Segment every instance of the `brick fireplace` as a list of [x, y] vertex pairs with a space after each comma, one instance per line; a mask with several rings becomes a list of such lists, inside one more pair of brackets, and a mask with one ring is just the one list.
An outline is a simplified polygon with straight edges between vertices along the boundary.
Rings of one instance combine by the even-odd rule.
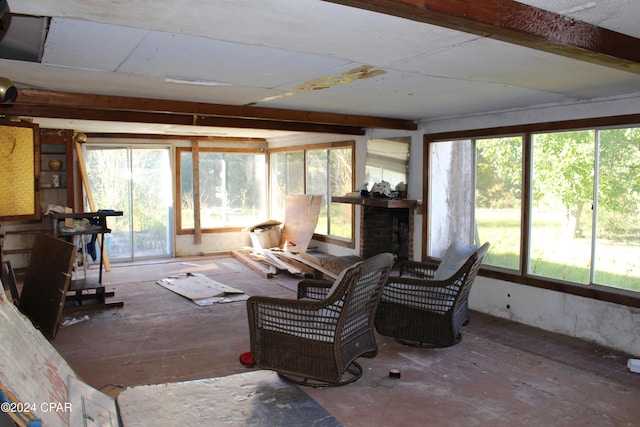
[[413, 240], [414, 210], [417, 204], [417, 200], [399, 199], [384, 199], [349, 197], [333, 197], [332, 202], [347, 203], [361, 205], [360, 214], [360, 240], [359, 247], [360, 257], [364, 259], [383, 252], [390, 252], [396, 254], [399, 259], [413, 259]]

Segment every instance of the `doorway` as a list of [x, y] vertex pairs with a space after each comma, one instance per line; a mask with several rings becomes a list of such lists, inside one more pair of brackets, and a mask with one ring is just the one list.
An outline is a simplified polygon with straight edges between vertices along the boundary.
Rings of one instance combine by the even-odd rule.
[[111, 260], [128, 261], [173, 256], [173, 196], [171, 154], [169, 147], [154, 148], [131, 146], [107, 146], [85, 144], [87, 172], [94, 201], [95, 209], [110, 209], [123, 212], [123, 216], [110, 218], [108, 225], [112, 232], [105, 237], [105, 250]]

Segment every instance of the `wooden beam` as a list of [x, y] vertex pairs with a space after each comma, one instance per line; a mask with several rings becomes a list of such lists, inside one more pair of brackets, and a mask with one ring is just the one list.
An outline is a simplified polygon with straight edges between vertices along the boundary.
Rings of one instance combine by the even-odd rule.
[[374, 11], [494, 39], [620, 70], [640, 74], [640, 39], [623, 34], [511, 0], [323, 0], [329, 2]]
[[199, 141], [226, 143], [238, 143], [262, 145], [266, 145], [267, 142], [265, 138], [247, 137], [235, 137], [213, 136], [206, 136], [206, 135], [194, 137], [193, 135], [180, 135], [158, 134], [142, 134], [120, 133], [85, 132], [85, 133], [89, 139], [138, 139], [161, 140], [183, 140], [191, 142], [195, 138]]
[[267, 266], [259, 262], [252, 259], [246, 252], [238, 250], [232, 250], [231, 253], [235, 258], [239, 260], [252, 269], [260, 274], [265, 278], [272, 278], [276, 271], [274, 267]]
[[[96, 205], [94, 200], [86, 167], [86, 163], [84, 157], [84, 153], [81, 144], [76, 139], [74, 143], [76, 151], [77, 163], [81, 178], [81, 181], [85, 189], [88, 204], [91, 212], [96, 212]], [[107, 252], [103, 249], [104, 242], [102, 241], [102, 237], [99, 233], [98, 239], [101, 250], [101, 255], [105, 271], [110, 271], [111, 269], [109, 258]], [[82, 248], [84, 252], [87, 248]]]
[[240, 123], [245, 123], [245, 127], [261, 128], [267, 125], [280, 124], [279, 126], [310, 125], [333, 127], [358, 128], [378, 128], [412, 130], [418, 129], [416, 122], [409, 120], [390, 118], [333, 113], [247, 106], [226, 105], [144, 98], [124, 97], [47, 91], [31, 89], [19, 89], [17, 98], [13, 105], [65, 108], [74, 110], [112, 112], [141, 113], [157, 115], [180, 116], [190, 122], [195, 115], [198, 119], [198, 125], [211, 125], [220, 126], [220, 120], [234, 120]]
[[[0, 113], [9, 116], [23, 116], [106, 121], [142, 123], [155, 123], [190, 126], [194, 124], [193, 116], [182, 114], [116, 110], [107, 110], [46, 105], [45, 106], [28, 104], [13, 103], [0, 105]], [[248, 128], [253, 129], [261, 129], [342, 134], [355, 135], [364, 135], [365, 131], [362, 127], [307, 123], [239, 118], [196, 116], [196, 126]]]

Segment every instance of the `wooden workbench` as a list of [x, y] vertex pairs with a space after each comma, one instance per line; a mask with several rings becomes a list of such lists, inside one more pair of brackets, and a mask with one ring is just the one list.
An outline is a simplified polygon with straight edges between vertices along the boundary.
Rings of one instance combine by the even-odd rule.
[[[98, 239], [100, 264], [99, 265], [98, 280], [85, 278], [72, 280], [68, 291], [73, 294], [74, 298], [67, 298], [67, 303], [65, 307], [66, 312], [105, 308], [122, 307], [124, 303], [120, 301], [107, 302], [106, 298], [114, 296], [114, 292], [106, 292], [102, 282], [102, 273], [104, 262], [104, 234], [112, 232], [107, 225], [107, 217], [123, 216], [123, 211], [104, 210], [104, 211], [77, 213], [51, 213], [54, 237], [61, 238], [75, 236], [99, 234], [101, 239]], [[64, 224], [67, 219], [78, 221], [86, 219], [95, 223], [87, 227], [68, 227]], [[86, 252], [86, 247], [82, 247], [82, 252]]]

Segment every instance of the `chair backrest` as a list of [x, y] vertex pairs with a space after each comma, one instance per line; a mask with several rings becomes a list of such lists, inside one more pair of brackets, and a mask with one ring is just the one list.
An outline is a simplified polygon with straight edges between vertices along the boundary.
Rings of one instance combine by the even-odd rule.
[[478, 248], [474, 245], [467, 245], [463, 244], [458, 241], [453, 241], [447, 249], [433, 277], [434, 280], [444, 280], [449, 278], [458, 272], [462, 266], [466, 263], [470, 256], [477, 252]]
[[389, 253], [380, 253], [356, 264], [361, 270], [360, 274], [355, 283], [345, 296], [343, 310], [338, 328], [340, 339], [343, 340], [349, 339], [352, 334], [357, 334], [359, 330], [364, 327], [373, 327], [373, 320], [382, 292], [390, 271], [395, 261], [394, 255]]
[[490, 246], [490, 242], [485, 242], [482, 246], [475, 251], [469, 258], [469, 260], [464, 264], [470, 263], [471, 264], [467, 273], [464, 279], [461, 289], [456, 298], [456, 302], [467, 298], [470, 291], [472, 285], [476, 277], [481, 265], [482, 261], [488, 250]]

